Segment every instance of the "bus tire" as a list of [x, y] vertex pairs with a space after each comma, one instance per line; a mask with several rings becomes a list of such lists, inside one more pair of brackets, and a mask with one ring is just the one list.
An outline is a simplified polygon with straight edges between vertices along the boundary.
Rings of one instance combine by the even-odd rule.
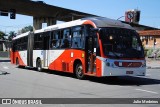
[[81, 63], [77, 63], [75, 67], [75, 72], [76, 78], [80, 79], [84, 79], [85, 76], [84, 76], [82, 64]]
[[37, 71], [42, 72], [42, 66], [41, 61], [42, 60], [38, 59], [36, 64], [37, 66]]

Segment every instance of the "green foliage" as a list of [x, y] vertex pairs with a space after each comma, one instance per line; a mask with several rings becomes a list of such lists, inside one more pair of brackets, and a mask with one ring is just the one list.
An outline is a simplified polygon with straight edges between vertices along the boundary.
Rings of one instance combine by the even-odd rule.
[[[19, 31], [18, 30], [18, 34], [25, 33], [29, 31], [33, 31], [33, 27], [30, 25], [28, 26], [27, 26], [23, 28]], [[16, 37], [16, 35], [15, 31], [10, 31], [8, 35], [7, 36], [8, 36], [8, 40], [11, 41], [12, 41], [12, 38], [15, 37]], [[5, 40], [4, 36], [6, 36], [6, 35], [4, 32], [0, 31], [0, 39], [1, 39]]]
[[29, 31], [33, 31], [33, 27], [30, 25], [28, 26], [27, 26], [21, 29], [21, 33], [25, 33]]
[[144, 44], [142, 44], [144, 51], [145, 56], [149, 56], [147, 55], [148, 49], [145, 48]]
[[148, 49], [144, 49], [144, 53], [146, 57], [147, 55]]
[[157, 57], [160, 58], [160, 48], [158, 49], [157, 50]]
[[16, 36], [16, 35], [15, 31], [10, 31], [8, 36], [8, 40], [11, 41], [12, 41], [12, 38]]
[[156, 54], [157, 58], [160, 58], [160, 48], [158, 49], [148, 49], [147, 53], [147, 57], [153, 57], [156, 52], [157, 56]]
[[1, 31], [0, 32], [0, 39], [4, 39], [5, 33]]
[[148, 49], [147, 54], [147, 56], [151, 56], [152, 52], [153, 54], [153, 49]]

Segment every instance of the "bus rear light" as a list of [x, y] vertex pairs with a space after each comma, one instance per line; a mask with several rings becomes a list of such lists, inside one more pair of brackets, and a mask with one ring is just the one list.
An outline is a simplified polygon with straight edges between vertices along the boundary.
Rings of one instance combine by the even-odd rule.
[[121, 67], [123, 66], [123, 63], [121, 62], [115, 61], [117, 62], [114, 62], [115, 65]]
[[119, 66], [119, 62], [115, 61], [114, 64], [117, 66]]

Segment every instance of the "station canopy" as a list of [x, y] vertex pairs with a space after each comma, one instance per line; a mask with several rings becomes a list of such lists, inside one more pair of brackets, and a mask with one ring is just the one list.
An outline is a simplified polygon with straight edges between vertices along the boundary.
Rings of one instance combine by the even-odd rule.
[[[0, 11], [11, 12], [9, 11], [14, 9], [16, 10], [16, 14], [20, 14], [29, 16], [33, 16], [34, 18], [38, 17], [39, 18], [52, 18], [56, 20], [63, 21], [67, 22], [68, 21], [79, 19], [86, 17], [92, 17], [96, 16], [97, 18], [97, 15], [90, 14], [73, 10], [60, 7], [47, 4], [45, 2], [41, 1], [23, 0], [0, 0]], [[156, 29], [157, 31], [157, 28], [147, 26], [138, 24], [130, 23], [128, 23], [123, 21], [121, 22], [129, 24], [137, 30], [151, 30]], [[54, 3], [54, 0], [53, 1]]]
[[[40, 1], [23, 0], [0, 0], [0, 11], [8, 11], [8, 13], [11, 9], [15, 9], [16, 10], [16, 14], [20, 14], [29, 16], [38, 17], [42, 17], [42, 18], [44, 17], [55, 18], [55, 20], [65, 21], [69, 21], [82, 18], [87, 17], [96, 16], [96, 15], [85, 13], [73, 10], [67, 9], [60, 7], [50, 5], [45, 3], [46, 2]], [[54, 3], [54, 0], [53, 1]]]

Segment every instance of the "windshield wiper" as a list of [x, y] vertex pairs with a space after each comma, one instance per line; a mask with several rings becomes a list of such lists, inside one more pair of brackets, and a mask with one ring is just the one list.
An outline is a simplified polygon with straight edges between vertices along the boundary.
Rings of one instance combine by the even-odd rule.
[[115, 57], [119, 59], [120, 58], [115, 52], [111, 52], [113, 53]]

